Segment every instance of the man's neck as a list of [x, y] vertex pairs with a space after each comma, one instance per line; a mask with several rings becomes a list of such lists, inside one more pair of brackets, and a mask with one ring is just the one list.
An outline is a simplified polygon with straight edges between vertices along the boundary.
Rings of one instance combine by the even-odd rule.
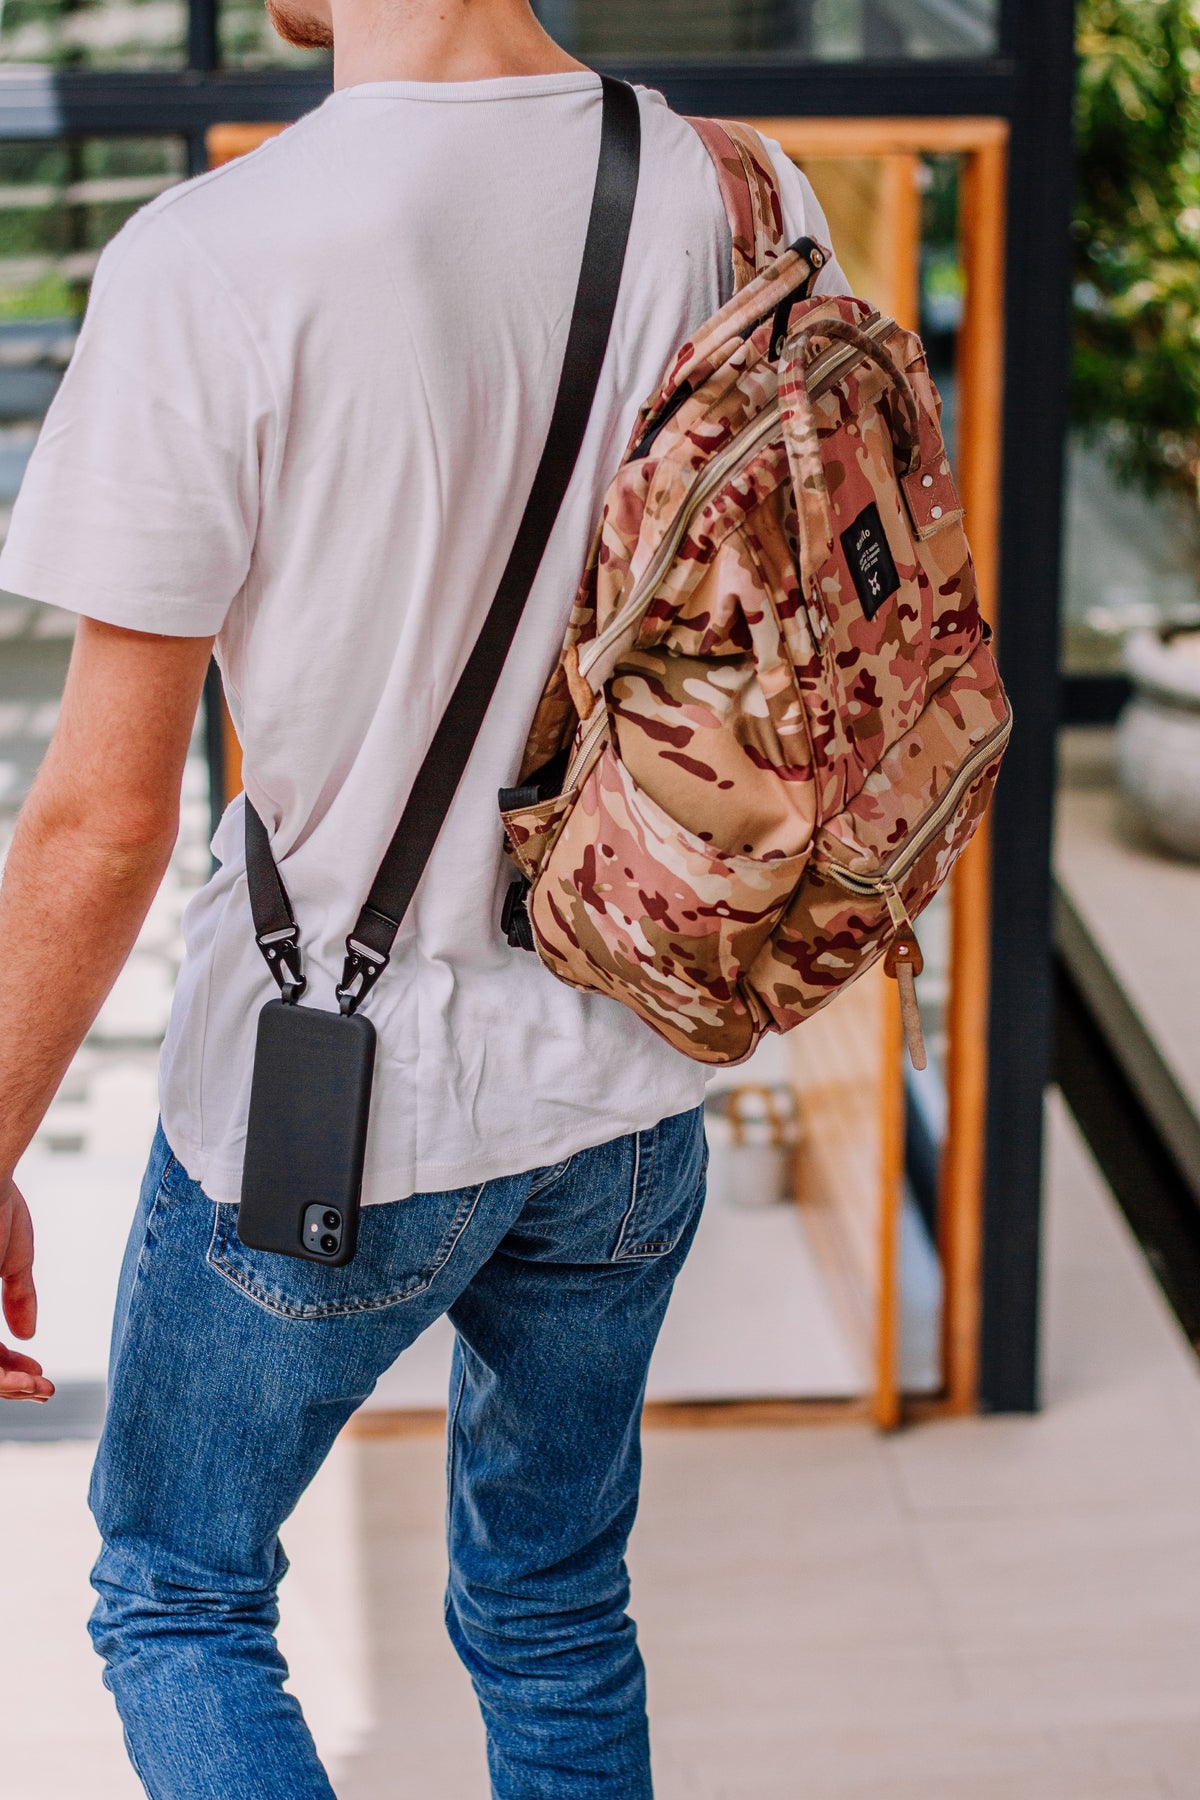
[[582, 71], [586, 67], [561, 49], [542, 29], [524, 0], [340, 0], [333, 0], [334, 87], [341, 88], [377, 81], [459, 82]]

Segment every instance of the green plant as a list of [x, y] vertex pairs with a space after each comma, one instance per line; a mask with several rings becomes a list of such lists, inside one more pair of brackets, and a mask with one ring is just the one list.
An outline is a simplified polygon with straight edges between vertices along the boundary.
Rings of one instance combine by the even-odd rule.
[[0, 321], [72, 319], [83, 312], [83, 295], [79, 284], [68, 280], [56, 271], [50, 271], [21, 286], [0, 288]]
[[1183, 488], [1195, 499], [1200, 491], [1200, 0], [1080, 0], [1079, 19], [1080, 72], [1077, 113], [1078, 185], [1074, 219], [1075, 293], [1074, 416], [1078, 424], [1103, 441], [1116, 471], [1152, 492]]

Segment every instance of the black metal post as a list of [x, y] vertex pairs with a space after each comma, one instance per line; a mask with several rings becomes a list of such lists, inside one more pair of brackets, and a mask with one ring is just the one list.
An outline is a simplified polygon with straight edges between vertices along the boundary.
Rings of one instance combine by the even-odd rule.
[[774, 46], [797, 56], [810, 56], [814, 50], [814, 0], [775, 0], [772, 39]]
[[903, 57], [905, 48], [904, 33], [899, 25], [889, 12], [868, 0], [868, 4], [864, 8], [862, 29], [863, 33], [862, 46], [864, 56], [872, 58], [888, 58]]
[[193, 130], [187, 134], [187, 164], [189, 177], [200, 175], [205, 172], [208, 166], [207, 136], [205, 130]]
[[189, 0], [188, 19], [187, 65], [189, 70], [209, 73], [219, 66], [218, 20], [218, 0]]
[[1053, 1034], [1051, 963], [1051, 854], [1055, 739], [1059, 708], [1058, 606], [1069, 345], [1069, 223], [1073, 186], [1074, 0], [1014, 0], [1004, 20], [1007, 39], [1018, 51], [1010, 188], [1000, 636], [1001, 663], [1017, 722], [995, 806], [988, 1120], [986, 1162], [981, 1401], [990, 1410], [1029, 1411], [1038, 1404], [1038, 1316], [1044, 1091], [1050, 1077]]

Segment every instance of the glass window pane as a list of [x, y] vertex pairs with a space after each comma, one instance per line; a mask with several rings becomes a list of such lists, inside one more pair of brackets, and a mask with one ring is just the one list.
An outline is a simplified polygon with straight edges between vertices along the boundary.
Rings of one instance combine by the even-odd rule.
[[50, 142], [0, 142], [0, 538], [5, 530], [15, 496], [42, 419], [70, 357], [99, 253], [135, 210], [186, 174], [186, 147], [175, 138], [92, 138]]
[[1117, 443], [1077, 436], [1068, 447], [1063, 594], [1063, 655], [1066, 674], [1081, 676], [1106, 676], [1121, 673], [1125, 640], [1132, 631], [1174, 625], [1200, 625], [1200, 519], [1194, 501], [1175, 491], [1150, 492], [1126, 475], [1113, 457]]
[[535, 9], [558, 40], [584, 57], [661, 56], [698, 59], [731, 55], [780, 59], [857, 60], [881, 57], [977, 57], [993, 54], [997, 47], [999, 0], [535, 0]]
[[31, 62], [59, 66], [148, 68], [179, 65], [184, 59], [187, 28], [187, 0], [5, 0], [0, 12], [0, 59], [9, 62]]

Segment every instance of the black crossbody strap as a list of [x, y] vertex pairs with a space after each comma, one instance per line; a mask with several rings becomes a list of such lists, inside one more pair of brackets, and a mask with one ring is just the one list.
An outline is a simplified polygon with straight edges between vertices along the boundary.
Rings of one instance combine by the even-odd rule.
[[[382, 972], [467, 765], [577, 463], [609, 341], [621, 281], [638, 182], [641, 135], [638, 99], [627, 84], [603, 76], [603, 112], [600, 157], [582, 265], [560, 382], [546, 443], [508, 562], [482, 628], [419, 771], [400, 820], [347, 945], [347, 954], [338, 996], [342, 1011], [352, 1013]], [[297, 927], [261, 820], [246, 800], [247, 874], [256, 938], [287, 1001], [303, 991]]]
[[297, 1001], [306, 984], [302, 971], [298, 929], [287, 892], [272, 854], [268, 832], [260, 816], [247, 797], [244, 802], [245, 818], [245, 850], [248, 887], [256, 939], [285, 1001]]

